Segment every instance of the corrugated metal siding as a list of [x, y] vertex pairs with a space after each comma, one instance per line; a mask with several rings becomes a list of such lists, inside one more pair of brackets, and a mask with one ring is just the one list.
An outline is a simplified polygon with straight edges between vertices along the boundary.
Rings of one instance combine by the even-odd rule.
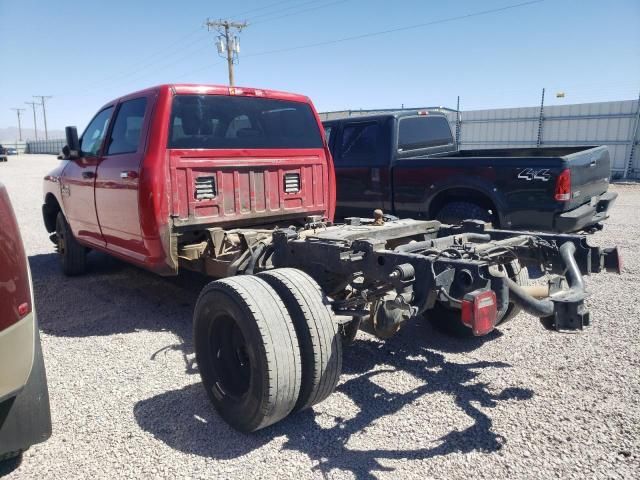
[[[549, 106], [544, 106], [542, 126], [541, 146], [608, 145], [612, 161], [612, 176], [622, 177], [626, 171], [628, 178], [640, 178], [640, 147], [638, 143], [640, 133], [637, 127], [639, 106], [637, 100]], [[460, 137], [460, 148], [464, 149], [529, 147], [537, 145], [540, 114], [540, 107], [523, 107], [519, 108], [477, 110], [461, 112]], [[321, 114], [322, 120], [387, 112], [391, 110], [351, 110], [353, 111], [326, 112]], [[454, 133], [456, 129], [456, 112], [445, 108], [438, 108], [446, 114]], [[439, 109], [432, 107], [421, 107], [404, 110], [431, 109]], [[633, 159], [631, 156], [634, 143]]]
[[[617, 177], [623, 176], [626, 168], [628, 178], [640, 178], [640, 161], [637, 144], [638, 138], [633, 139], [638, 113], [638, 100], [552, 106], [546, 106], [543, 111], [541, 146], [608, 145], [611, 154], [612, 164], [612, 174]], [[483, 110], [461, 112], [460, 148], [503, 148], [536, 146], [538, 138], [539, 116], [539, 107]], [[456, 118], [455, 113], [448, 112], [447, 116], [454, 131]], [[635, 140], [636, 146], [633, 158], [629, 164], [632, 146]]]

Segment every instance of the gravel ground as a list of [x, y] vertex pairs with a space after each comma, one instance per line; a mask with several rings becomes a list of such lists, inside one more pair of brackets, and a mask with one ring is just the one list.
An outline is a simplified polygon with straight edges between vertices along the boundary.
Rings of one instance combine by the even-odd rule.
[[345, 368], [337, 392], [320, 405], [253, 435], [239, 434], [223, 423], [209, 404], [192, 363], [191, 315], [197, 295], [206, 280], [193, 274], [163, 279], [100, 254], [90, 254], [90, 274], [72, 279], [63, 277], [41, 221], [41, 177], [57, 163], [54, 156], [22, 156], [0, 165], [0, 180], [7, 185], [19, 220], [31, 265], [51, 397], [53, 434], [49, 441], [31, 448], [8, 478], [261, 478], [581, 478], [640, 478], [639, 336], [640, 296], [637, 292], [640, 270], [640, 185], [619, 185], [611, 187], [621, 195], [605, 230], [591, 237], [591, 243], [620, 245], [626, 260], [623, 275], [603, 274], [587, 279], [593, 326], [578, 335], [546, 332], [535, 318], [523, 314], [487, 338], [455, 341], [434, 332], [423, 320], [408, 326], [386, 344], [363, 334], [345, 353]]

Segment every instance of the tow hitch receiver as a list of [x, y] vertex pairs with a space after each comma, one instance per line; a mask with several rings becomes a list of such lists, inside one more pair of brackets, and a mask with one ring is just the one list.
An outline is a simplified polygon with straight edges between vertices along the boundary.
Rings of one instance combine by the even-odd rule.
[[472, 329], [473, 335], [478, 336], [486, 335], [494, 329], [497, 319], [497, 303], [495, 291], [490, 290], [476, 290], [465, 295], [462, 301], [461, 308], [461, 319], [464, 324]]
[[568, 290], [557, 296], [551, 297], [554, 307], [553, 315], [541, 318], [541, 322], [545, 327], [559, 331], [568, 330], [579, 330], [589, 325], [590, 321], [589, 313], [584, 303], [585, 293], [582, 291], [576, 291]]

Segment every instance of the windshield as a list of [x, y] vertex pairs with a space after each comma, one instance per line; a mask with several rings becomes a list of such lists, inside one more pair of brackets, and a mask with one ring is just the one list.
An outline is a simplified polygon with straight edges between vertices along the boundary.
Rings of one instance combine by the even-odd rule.
[[413, 117], [400, 118], [399, 126], [398, 150], [411, 150], [453, 144], [453, 139], [447, 119], [443, 116], [417, 116]]
[[310, 106], [305, 103], [256, 97], [209, 95], [178, 95], [173, 98], [168, 148], [191, 149], [199, 148], [216, 149], [259, 148], [323, 148], [322, 138], [316, 119]]

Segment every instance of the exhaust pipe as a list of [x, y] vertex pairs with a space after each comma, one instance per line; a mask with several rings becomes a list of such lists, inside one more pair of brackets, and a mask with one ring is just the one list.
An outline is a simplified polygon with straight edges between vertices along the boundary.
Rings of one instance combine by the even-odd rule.
[[[574, 256], [576, 250], [573, 242], [566, 242], [560, 246], [559, 252], [566, 268], [566, 279], [570, 289], [561, 291], [549, 297], [549, 287], [539, 287], [523, 288], [510, 279], [504, 278], [507, 284], [514, 301], [525, 311], [540, 318], [544, 326], [548, 328], [552, 327], [558, 330], [573, 330], [580, 329], [589, 324], [589, 314], [584, 305], [585, 290], [584, 281]], [[538, 299], [533, 297], [545, 293], [548, 298]]]

